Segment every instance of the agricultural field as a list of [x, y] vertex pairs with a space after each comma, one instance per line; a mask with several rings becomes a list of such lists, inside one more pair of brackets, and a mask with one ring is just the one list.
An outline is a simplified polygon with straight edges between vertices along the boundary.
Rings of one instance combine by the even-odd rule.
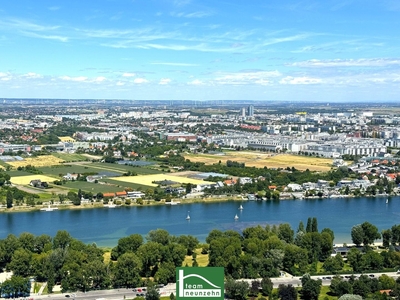
[[45, 156], [34, 157], [30, 157], [26, 158], [22, 161], [16, 161], [8, 162], [8, 166], [9, 165], [15, 168], [22, 167], [29, 165], [36, 167], [43, 167], [48, 166], [59, 165], [64, 162], [62, 159], [55, 157], [51, 155], [43, 155]]
[[66, 162], [73, 162], [82, 161], [86, 161], [90, 160], [87, 156], [80, 154], [76, 154], [62, 153], [56, 152], [58, 153], [52, 153], [52, 156], [63, 160]]
[[115, 164], [109, 163], [93, 163], [89, 165], [94, 168], [98, 168], [110, 171], [125, 173], [128, 171], [134, 172], [138, 174], [144, 175], [149, 174], [158, 174], [161, 172], [147, 167], [141, 167], [126, 165]]
[[11, 171], [6, 171], [6, 173], [12, 177], [25, 176], [31, 175], [33, 174], [25, 171], [13, 170], [9, 170]]
[[147, 185], [143, 183], [127, 182], [119, 180], [111, 179], [105, 178], [107, 179], [103, 179], [100, 181], [104, 182], [108, 184], [114, 185], [120, 188], [121, 189], [126, 189], [139, 190], [143, 191], [149, 189], [154, 189], [154, 186], [152, 185]]
[[84, 181], [68, 181], [68, 182], [62, 185], [62, 187], [64, 187], [68, 189], [69, 190], [76, 192], [80, 189], [87, 192], [91, 192], [94, 194], [96, 194], [100, 192], [102, 193], [113, 192], [119, 192], [124, 190], [126, 188], [119, 186], [115, 185], [107, 184], [92, 183]]
[[152, 185], [147, 185], [140, 183], [127, 182], [123, 181], [105, 178], [106, 179], [102, 179], [101, 181], [118, 187], [120, 190], [125, 189], [139, 190], [143, 191], [149, 189], [154, 189], [154, 186]]
[[125, 165], [121, 165], [109, 163], [93, 163], [83, 162], [79, 163], [76, 162], [55, 166], [38, 168], [45, 174], [51, 174], [57, 176], [61, 174], [74, 173], [91, 173], [114, 174], [110, 176], [116, 176], [121, 175], [129, 171], [134, 172], [138, 174], [149, 174], [160, 173], [159, 171], [147, 168], [139, 167], [134, 167]]
[[212, 182], [209, 182], [201, 180], [184, 177], [177, 176], [165, 174], [155, 174], [151, 175], [128, 176], [109, 178], [116, 181], [118, 181], [127, 182], [139, 184], [156, 187], [158, 184], [152, 182], [165, 181], [163, 180], [171, 181], [179, 183], [189, 183], [197, 185], [198, 184], [212, 184]]
[[17, 185], [30, 185], [28, 184], [32, 181], [30, 180], [35, 180], [39, 179], [43, 182], [47, 182], [52, 183], [56, 178], [38, 174], [39, 175], [33, 174], [31, 175], [15, 177], [11, 177], [10, 182]]
[[299, 170], [304, 170], [308, 169], [311, 171], [329, 171], [332, 167], [333, 159], [311, 157], [286, 154], [277, 154], [258, 152], [244, 151], [227, 151], [220, 155], [216, 154], [186, 154], [184, 159], [188, 159], [192, 162], [202, 162], [206, 164], [216, 164], [220, 161], [225, 164], [227, 160], [236, 161], [242, 163], [249, 167], [254, 167], [261, 168], [265, 167], [272, 168], [279, 168], [294, 167]]

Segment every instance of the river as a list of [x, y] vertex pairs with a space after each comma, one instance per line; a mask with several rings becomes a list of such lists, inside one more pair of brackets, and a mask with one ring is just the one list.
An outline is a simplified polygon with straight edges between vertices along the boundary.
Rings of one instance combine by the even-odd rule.
[[[23, 232], [29, 232], [36, 235], [45, 234], [54, 236], [58, 230], [66, 230], [74, 237], [86, 243], [95, 242], [98, 246], [111, 247], [116, 245], [119, 238], [135, 233], [145, 235], [152, 229], [163, 228], [173, 235], [194, 235], [203, 243], [210, 231], [214, 229], [225, 230], [231, 229], [239, 231], [249, 226], [288, 223], [296, 230], [301, 219], [306, 226], [308, 217], [317, 217], [319, 231], [327, 227], [335, 231], [335, 243], [351, 242], [350, 234], [352, 226], [367, 221], [377, 226], [380, 231], [400, 222], [400, 196], [390, 197], [387, 204], [385, 197], [369, 198], [345, 198], [302, 200], [260, 201], [226, 201], [222, 202], [181, 204], [172, 206], [166, 205], [135, 207], [101, 208], [85, 209], [57, 210], [51, 212], [39, 211], [11, 213], [0, 213], [0, 238], [4, 238], [10, 233], [18, 235]], [[191, 220], [185, 220], [189, 212]], [[239, 205], [243, 205], [243, 210], [239, 210]], [[238, 220], [233, 219], [237, 213]]]

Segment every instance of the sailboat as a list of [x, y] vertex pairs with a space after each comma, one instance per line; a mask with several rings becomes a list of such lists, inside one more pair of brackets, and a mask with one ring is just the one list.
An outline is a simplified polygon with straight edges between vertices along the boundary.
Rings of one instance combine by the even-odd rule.
[[190, 220], [190, 219], [189, 210], [186, 218], [186, 220]]
[[243, 210], [243, 206], [241, 205], [240, 204], [239, 210]]
[[237, 214], [236, 214], [234, 218], [234, 220], [238, 220], [239, 218]]
[[386, 202], [387, 205], [389, 201], [387, 197]]

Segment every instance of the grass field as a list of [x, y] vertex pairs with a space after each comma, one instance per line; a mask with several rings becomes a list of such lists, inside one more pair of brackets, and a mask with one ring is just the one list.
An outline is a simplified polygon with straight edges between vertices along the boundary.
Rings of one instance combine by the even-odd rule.
[[10, 171], [6, 171], [6, 173], [10, 175], [11, 177], [15, 177], [22, 176], [32, 175], [33, 174], [25, 171], [11, 170]]
[[[202, 249], [200, 248], [198, 249], [195, 250], [195, 251], [197, 255], [196, 260], [198, 264], [199, 267], [203, 267], [207, 266], [209, 262], [208, 259], [208, 254], [201, 254]], [[189, 265], [187, 266], [192, 266], [193, 261], [192, 256], [186, 256], [184, 260], [182, 265], [184, 266]]]
[[258, 152], [226, 151], [223, 155], [201, 154], [189, 154], [185, 155], [185, 159], [188, 159], [193, 162], [202, 162], [206, 164], [215, 164], [219, 162], [226, 163], [227, 160], [235, 161], [243, 163], [247, 166], [261, 168], [265, 167], [272, 168], [279, 168], [294, 167], [299, 170], [304, 170], [308, 169], [311, 171], [329, 171], [332, 167], [333, 159], [312, 157], [284, 154], [275, 154]]
[[44, 173], [42, 174], [48, 174], [56, 176], [59, 176], [59, 174], [65, 175], [68, 173], [81, 173], [79, 174], [86, 173], [98, 173], [100, 169], [96, 168], [90, 168], [91, 164], [84, 165], [67, 164], [63, 165], [62, 165], [50, 167], [42, 167], [38, 169]]
[[103, 182], [109, 183], [120, 187], [120, 189], [126, 188], [130, 188], [134, 190], [140, 190], [144, 191], [148, 189], [154, 189], [154, 186], [145, 185], [140, 183], [125, 182], [117, 180], [109, 179], [106, 179], [108, 178], [100, 180]]
[[94, 163], [89, 165], [93, 167], [94, 168], [99, 168], [106, 169], [112, 171], [124, 173], [128, 171], [134, 172], [141, 175], [152, 174], [158, 174], [161, 172], [160, 171], [145, 167], [137, 167], [133, 166], [116, 164], [106, 163]]
[[62, 159], [55, 157], [51, 155], [43, 155], [45, 156], [34, 157], [30, 157], [26, 158], [22, 161], [18, 161], [8, 162], [9, 165], [15, 168], [20, 167], [24, 167], [28, 165], [30, 165], [36, 167], [42, 167], [56, 165], [60, 165], [63, 161]]
[[87, 192], [93, 192], [91, 193], [96, 194], [99, 192], [103, 193], [112, 192], [117, 192], [122, 191], [127, 187], [121, 186], [100, 184], [92, 183], [84, 181], [68, 181], [67, 183], [62, 185], [62, 187], [68, 188], [68, 189], [76, 192], [80, 189]]
[[39, 179], [43, 182], [50, 182], [50, 183], [57, 179], [44, 175], [26, 175], [28, 176], [11, 177], [10, 182], [11, 180], [11, 183], [19, 185], [27, 185], [29, 184], [31, 180], [35, 180]]
[[55, 166], [51, 166], [38, 168], [45, 174], [51, 174], [57, 176], [60, 174], [64, 175], [68, 173], [94, 173], [109, 172], [121, 175], [129, 171], [134, 172], [137, 174], [153, 174], [160, 173], [160, 171], [155, 170], [143, 167], [137, 167], [107, 163], [91, 163], [83, 162], [81, 163], [77, 162], [72, 163]]
[[61, 159], [67, 162], [85, 161], [89, 160], [89, 158], [87, 156], [80, 154], [59, 153], [52, 153], [52, 156], [57, 157], [55, 158]]
[[189, 183], [198, 185], [199, 184], [211, 184], [211, 182], [189, 178], [171, 175], [163, 174], [155, 174], [151, 175], [128, 176], [109, 178], [117, 181], [128, 182], [156, 187], [158, 184], [152, 182], [156, 181], [160, 181], [167, 180], [176, 182], [181, 183]]

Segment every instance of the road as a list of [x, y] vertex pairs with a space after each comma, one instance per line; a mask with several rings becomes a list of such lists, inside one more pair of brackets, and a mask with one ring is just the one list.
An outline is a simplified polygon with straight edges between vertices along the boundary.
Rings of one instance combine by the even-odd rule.
[[[45, 295], [31, 295], [30, 299], [37, 300], [70, 300], [74, 299], [79, 300], [106, 300], [114, 300], [131, 299], [136, 297], [136, 294], [140, 293], [131, 288], [129, 289], [122, 288], [120, 289], [90, 291], [86, 293], [81, 292]], [[296, 287], [301, 287], [301, 277], [295, 277], [285, 276], [287, 277], [271, 278], [275, 289], [281, 284], [290, 284]], [[176, 283], [170, 283], [159, 290], [162, 297], [163, 296], [168, 296], [172, 293], [176, 293]], [[321, 279], [324, 286], [328, 286], [331, 284], [331, 280], [334, 275], [321, 275], [319, 276], [311, 276], [312, 279]], [[383, 273], [364, 273], [371, 278], [379, 278]], [[400, 274], [393, 272], [389, 272], [385, 274], [396, 279]], [[346, 281], [353, 274], [340, 274]], [[250, 284], [255, 279], [242, 279]], [[354, 274], [357, 279], [362, 274]]]

